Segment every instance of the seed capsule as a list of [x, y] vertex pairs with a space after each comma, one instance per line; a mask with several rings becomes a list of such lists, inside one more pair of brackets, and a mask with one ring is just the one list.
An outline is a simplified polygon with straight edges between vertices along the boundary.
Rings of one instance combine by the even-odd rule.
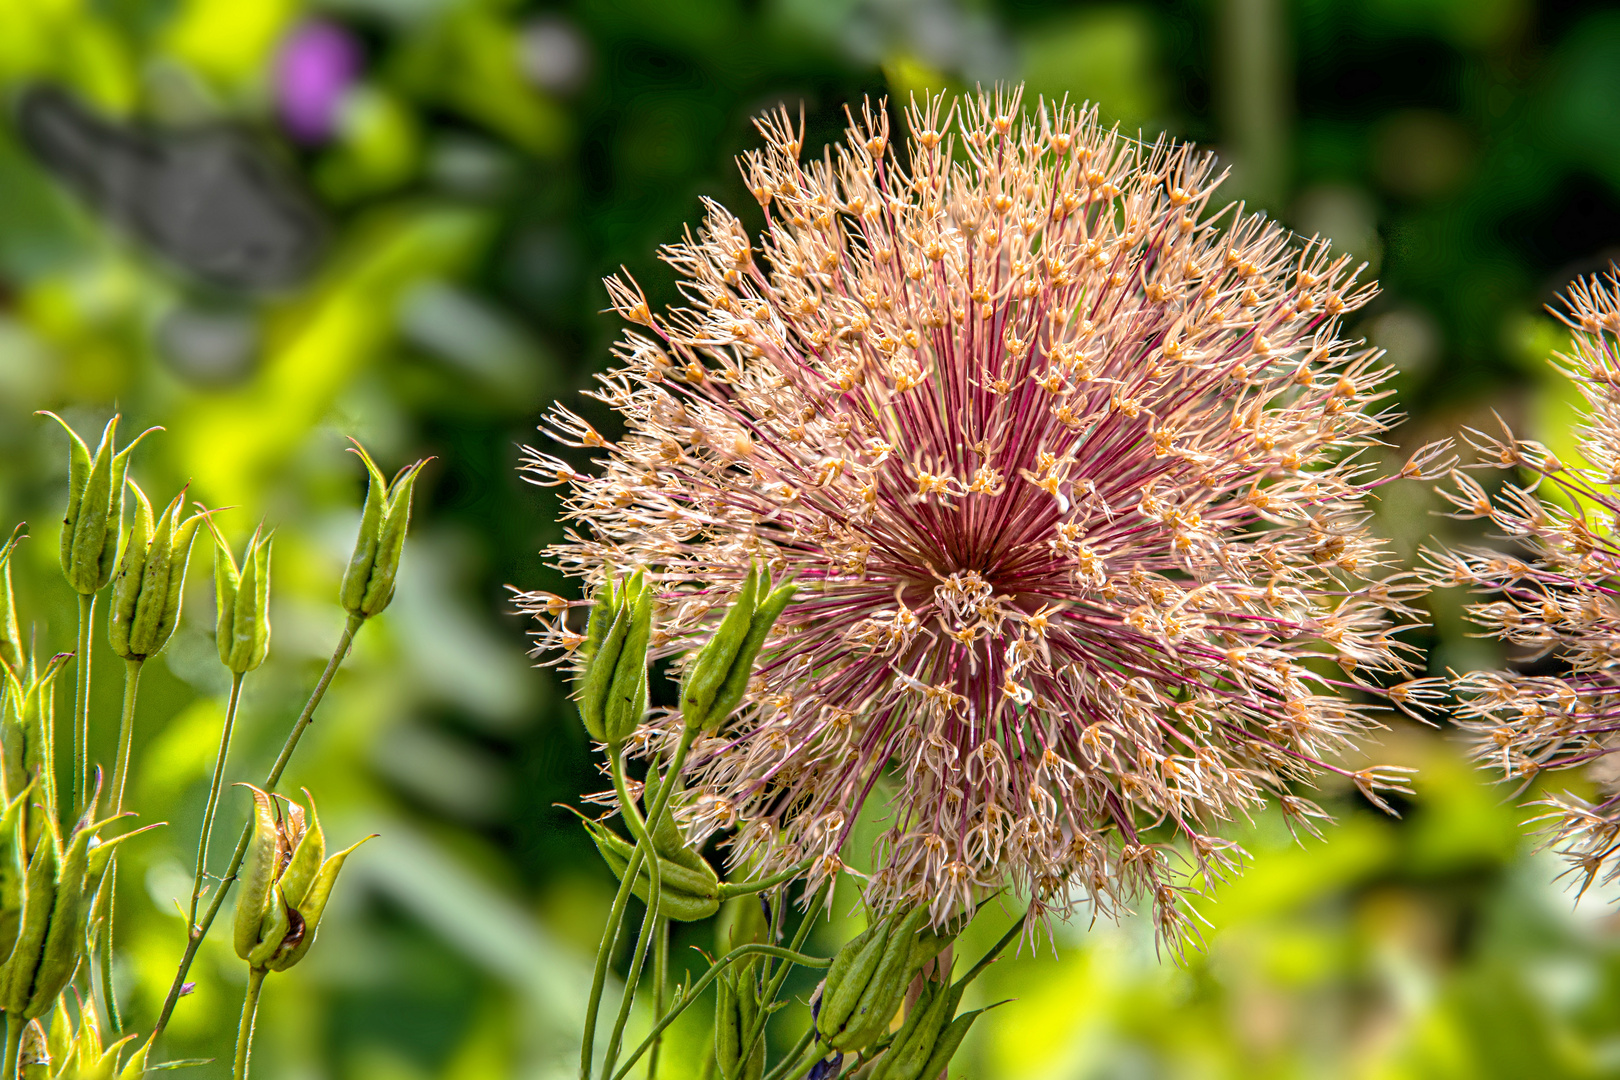
[[[620, 589], [610, 579], [599, 588], [587, 633], [588, 652], [575, 683], [575, 696], [581, 717], [591, 737], [616, 748], [637, 728], [646, 709], [647, 681], [647, 655], [651, 634], [652, 589], [638, 569]], [[598, 643], [591, 645], [592, 635], [597, 635]]]
[[123, 451], [114, 451], [118, 415], [109, 420], [94, 457], [80, 437], [55, 413], [41, 412], [57, 421], [70, 436], [69, 500], [64, 514], [61, 547], [61, 565], [68, 582], [80, 595], [92, 595], [112, 580], [122, 527], [125, 482], [130, 453], [153, 428], [139, 434]]
[[751, 676], [754, 662], [775, 621], [795, 594], [797, 587], [787, 583], [772, 591], [767, 580], [752, 563], [740, 591], [713, 635], [688, 665], [681, 689], [681, 706], [684, 723], [689, 727], [712, 731], [719, 729], [741, 701]]
[[370, 456], [356, 441], [352, 450], [360, 456], [367, 470], [369, 482], [356, 544], [340, 587], [340, 600], [346, 611], [365, 619], [382, 612], [391, 602], [409, 519], [414, 485], [428, 459], [420, 460], [400, 470], [391, 481], [386, 480]]
[[246, 546], [240, 570], [226, 541], [209, 519], [209, 526], [215, 541], [216, 643], [221, 663], [235, 674], [244, 674], [259, 667], [267, 655], [271, 629], [269, 617], [270, 569], [272, 536], [257, 528]]
[[291, 801], [282, 815], [273, 796], [253, 786], [248, 786], [254, 801], [254, 832], [241, 871], [233, 936], [236, 953], [254, 968], [281, 972], [299, 962], [311, 947], [337, 876], [349, 855], [371, 836], [327, 858], [324, 835], [312, 797], [304, 793], [309, 802], [308, 825], [304, 809]]
[[163, 649], [178, 622], [182, 606], [184, 579], [196, 530], [205, 515], [197, 512], [181, 521], [184, 491], [175, 497], [156, 520], [155, 528], [151, 507], [141, 489], [132, 480], [127, 482], [137, 501], [135, 519], [124, 544], [113, 591], [112, 612], [108, 628], [109, 642], [121, 658], [143, 660]]

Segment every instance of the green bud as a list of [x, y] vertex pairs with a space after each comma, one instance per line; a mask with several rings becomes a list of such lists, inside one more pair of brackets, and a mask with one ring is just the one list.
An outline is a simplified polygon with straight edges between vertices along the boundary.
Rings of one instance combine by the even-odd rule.
[[44, 948], [51, 915], [55, 907], [55, 879], [60, 860], [60, 842], [54, 821], [47, 816], [45, 832], [29, 857], [24, 877], [23, 900], [16, 942], [4, 967], [0, 972], [0, 1007], [13, 1016], [22, 1016], [31, 999], [35, 977]]
[[381, 613], [391, 602], [409, 519], [414, 485], [428, 459], [419, 460], [398, 472], [391, 482], [386, 480], [364, 448], [356, 441], [352, 450], [361, 457], [368, 473], [369, 485], [355, 547], [340, 587], [340, 598], [343, 608], [353, 615], [368, 618]]
[[313, 942], [336, 879], [348, 856], [371, 836], [325, 859], [325, 839], [308, 791], [310, 825], [306, 827], [304, 809], [289, 801], [285, 814], [280, 816], [275, 798], [252, 785], [248, 786], [254, 800], [254, 832], [239, 875], [240, 885], [232, 940], [238, 955], [253, 967], [282, 972], [301, 960]]
[[210, 518], [209, 526], [215, 541], [216, 643], [221, 663], [235, 674], [244, 674], [257, 668], [267, 656], [271, 630], [269, 618], [270, 569], [273, 534], [265, 534], [260, 526], [249, 540], [239, 569], [226, 542]]
[[25, 534], [25, 524], [19, 523], [14, 529], [9, 539], [0, 548], [0, 665], [20, 673], [23, 662], [20, 633], [12, 585], [10, 561], [17, 543]]
[[178, 623], [182, 601], [184, 578], [195, 533], [205, 515], [197, 512], [181, 521], [185, 491], [175, 496], [154, 522], [151, 505], [132, 479], [126, 483], [136, 496], [137, 508], [121, 556], [113, 591], [113, 602], [108, 631], [113, 650], [124, 659], [144, 660], [162, 650]]
[[[796, 586], [788, 582], [768, 592], [768, 581], [756, 578], [752, 568], [741, 593], [714, 636], [699, 655], [682, 696], [683, 717], [688, 726], [698, 726], [711, 732], [720, 729], [745, 696], [757, 656], [776, 621], [796, 593]], [[711, 698], [706, 704], [702, 699], [723, 661], [725, 667]], [[722, 640], [727, 643], [707, 656], [709, 648]], [[739, 614], [740, 610], [748, 612], [745, 627]], [[752, 605], [752, 596], [762, 595], [757, 606]], [[749, 584], [756, 585], [751, 594]]]
[[116, 415], [108, 423], [94, 457], [82, 439], [55, 413], [41, 412], [57, 421], [70, 436], [70, 493], [63, 521], [60, 562], [68, 582], [80, 595], [92, 595], [110, 581], [116, 564], [123, 515], [125, 482], [130, 454], [145, 436], [159, 428], [151, 428], [137, 436], [124, 450], [115, 452]]

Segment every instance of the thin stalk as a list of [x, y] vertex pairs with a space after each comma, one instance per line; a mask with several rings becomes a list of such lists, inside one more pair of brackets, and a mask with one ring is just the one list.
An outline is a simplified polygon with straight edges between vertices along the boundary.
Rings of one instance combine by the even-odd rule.
[[89, 724], [89, 696], [91, 680], [92, 627], [97, 596], [78, 594], [78, 619], [75, 710], [73, 727], [74, 757], [72, 804], [74, 814], [78, 815], [83, 810], [83, 801], [89, 788], [88, 742]]
[[20, 1046], [26, 1025], [20, 1016], [8, 1015], [3, 1065], [0, 1069], [0, 1077], [4, 1080], [17, 1080], [19, 1067]]
[[[200, 946], [218, 913], [239, 870], [252, 837], [252, 820], [245, 825], [227, 872], [221, 880], [202, 918], [189, 928], [187, 946], [153, 1031], [153, 1040], [163, 1031], [184, 988], [186, 976]], [[342, 661], [346, 658], [356, 632], [365, 620], [360, 616], [351, 614], [334, 651], [287, 739], [263, 786], [267, 792], [274, 789]]]
[[[654, 1019], [661, 1019], [665, 1011], [665, 993], [668, 975], [668, 954], [670, 922], [667, 918], [659, 917], [655, 932], [654, 955]], [[647, 1080], [657, 1080], [661, 1040], [661, 1036], [655, 1036], [649, 1055]]]
[[223, 786], [223, 778], [240, 698], [244, 673], [233, 673], [210, 790], [200, 833], [193, 888], [188, 915], [188, 926], [194, 925], [206, 875], [212, 831]]
[[[98, 958], [102, 998], [108, 1023], [113, 1035], [120, 1035], [122, 1027], [113, 978], [113, 919], [117, 853], [114, 852], [105, 873], [103, 890], [98, 890], [92, 921], [103, 927]], [[134, 723], [140, 678], [145, 658], [126, 658], [123, 697], [113, 781], [113, 814], [121, 813], [124, 799], [132, 750]]]
[[113, 779], [113, 814], [122, 813], [133, 739], [134, 720], [139, 682], [144, 662], [144, 658], [130, 658], [125, 660], [125, 675], [122, 710], [120, 721], [118, 750]]
[[719, 888], [719, 899], [726, 900], [736, 896], [760, 892], [795, 879], [808, 870], [815, 859], [807, 859], [799, 864], [763, 879], [733, 883], [722, 883]]
[[817, 1063], [824, 1058], [818, 1047], [813, 1047], [814, 1052], [807, 1053], [798, 1066], [793, 1069], [787, 1076], [787, 1080], [803, 1080], [813, 1070]]
[[[624, 1031], [628, 1021], [638, 981], [658, 918], [657, 892], [652, 891], [627, 975], [619, 1009], [604, 1058], [603, 1073], [605, 1077], [611, 1075], [621, 1047]], [[656, 869], [656, 855], [647, 860]]]
[[265, 968], [250, 967], [248, 980], [237, 1037], [233, 1075], [233, 1080], [246, 1080], [248, 1075], [252, 1042], [260, 993], [267, 972]]
[[636, 1063], [650, 1048], [654, 1040], [692, 1004], [699, 998], [704, 990], [732, 963], [752, 955], [761, 955], [779, 958], [801, 966], [821, 969], [830, 966], [831, 959], [803, 955], [782, 947], [756, 943], [751, 943], [736, 947], [714, 962], [693, 987], [682, 995], [678, 1003], [656, 1023], [653, 1030], [626, 1060], [611, 1080], [624, 1080]]
[[[776, 999], [789, 971], [789, 964], [783, 963], [779, 969], [771, 976], [763, 1002], [766, 1007], [759, 1010], [754, 1020], [742, 1041], [743, 1052], [739, 1060], [745, 1061], [750, 1060], [757, 1042], [763, 1038], [765, 1024], [770, 1014], [769, 1007]], [[796, 953], [800, 951], [815, 921], [815, 912], [819, 906], [820, 895], [816, 902], [809, 905], [789, 949]], [[833, 887], [830, 881], [827, 887]]]
[[596, 1024], [611, 954], [617, 942], [634, 881], [639, 871], [644, 854], [638, 845], [633, 852], [615, 897], [597, 954], [591, 991], [588, 999], [582, 1042], [580, 1080], [590, 1080], [592, 1068]]
[[954, 985], [965, 987], [981, 974], [995, 960], [1002, 950], [1022, 933], [1029, 913], [1025, 910], [997, 943]]
[[815, 1036], [815, 1027], [813, 1022], [778, 1066], [777, 1064], [762, 1080], [781, 1080], [793, 1067], [809, 1047]]

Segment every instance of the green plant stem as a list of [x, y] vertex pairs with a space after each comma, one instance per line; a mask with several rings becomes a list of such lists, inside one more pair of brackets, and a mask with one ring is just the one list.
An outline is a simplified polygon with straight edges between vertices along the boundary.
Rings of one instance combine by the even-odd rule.
[[1026, 909], [997, 942], [955, 985], [965, 987], [981, 974], [994, 961], [1004, 948], [1021, 934], [1029, 914]]
[[264, 968], [250, 967], [237, 1038], [233, 1074], [234, 1080], [246, 1080], [248, 1075], [252, 1042], [260, 993], [266, 972]]
[[122, 1022], [117, 1003], [115, 985], [113, 979], [113, 924], [116, 859], [116, 850], [106, 868], [103, 887], [97, 894], [97, 918], [103, 926], [102, 947], [99, 951], [99, 959], [103, 1001], [109, 1027], [114, 1036], [122, 1035]]
[[17, 1080], [19, 1067], [20, 1046], [27, 1023], [18, 1016], [6, 1016], [7, 1025], [3, 1068], [0, 1068], [0, 1077], [4, 1080]]
[[115, 765], [112, 787], [113, 791], [112, 811], [115, 815], [122, 812], [130, 758], [132, 749], [134, 722], [139, 683], [144, 661], [141, 657], [125, 659], [125, 674], [123, 700], [119, 731], [118, 754]]
[[[653, 968], [654, 972], [654, 1019], [661, 1019], [665, 1011], [665, 993], [668, 975], [669, 919], [660, 917], [655, 932]], [[647, 1074], [647, 1080], [657, 1080], [659, 1058], [661, 1047], [661, 1036], [655, 1036], [650, 1052]]]
[[691, 990], [683, 994], [671, 1010], [656, 1023], [653, 1030], [626, 1060], [612, 1080], [623, 1080], [641, 1057], [650, 1049], [654, 1040], [688, 1008], [702, 993], [730, 964], [755, 954], [779, 958], [800, 966], [822, 969], [830, 966], [830, 959], [804, 955], [782, 947], [756, 943], [751, 943], [735, 947], [712, 964]]
[[[658, 921], [658, 899], [654, 877], [655, 888], [651, 893], [626, 979], [619, 1009], [604, 1058], [603, 1076], [611, 1076], [621, 1047], [624, 1031], [627, 1024], [640, 974], [650, 945], [653, 932]], [[648, 857], [649, 864], [656, 869], [657, 861], [655, 855]]]
[[594, 969], [592, 986], [588, 1000], [583, 1034], [580, 1072], [581, 1080], [589, 1080], [591, 1075], [596, 1023], [612, 951], [617, 942], [634, 881], [639, 872], [643, 853], [638, 845], [632, 854], [614, 900], [599, 948]]
[[799, 1040], [783, 1059], [781, 1063], [765, 1076], [762, 1080], [781, 1080], [793, 1067], [806, 1051], [815, 1037], [815, 1028], [813, 1022], [806, 1030]]
[[212, 832], [223, 785], [223, 778], [240, 698], [244, 674], [234, 672], [223, 722], [219, 746], [199, 838], [198, 852], [188, 914], [188, 926], [194, 925], [206, 875]]
[[[772, 975], [769, 970], [770, 959], [766, 958], [766, 973], [770, 978], [764, 1000], [765, 1008], [760, 1009], [742, 1040], [743, 1052], [738, 1060], [749, 1061], [757, 1042], [763, 1038], [765, 1025], [770, 1014], [769, 1007], [776, 999], [789, 971], [789, 965], [785, 963]], [[819, 905], [822, 896], [819, 892], [816, 901], [809, 906], [790, 946], [791, 951], [796, 953], [800, 951], [815, 921], [814, 913]], [[833, 887], [830, 881], [827, 888]]]
[[[201, 920], [188, 927], [188, 943], [153, 1032], [153, 1041], [163, 1031], [183, 990], [186, 976], [200, 946], [219, 911], [245, 857], [252, 835], [252, 820], [245, 825], [227, 872], [220, 882]], [[340, 665], [347, 656], [356, 632], [364, 621], [364, 617], [351, 614], [330, 659], [291, 731], [263, 786], [267, 792], [274, 789]]]
[[723, 901], [737, 896], [760, 892], [795, 879], [808, 870], [815, 859], [807, 859], [799, 864], [763, 879], [738, 883], [722, 883], [719, 888], [719, 898]]
[[74, 746], [74, 762], [72, 802], [73, 812], [76, 816], [82, 811], [88, 788], [89, 767], [88, 762], [89, 696], [91, 681], [92, 627], [97, 596], [78, 594], [78, 619], [75, 711], [73, 728]]

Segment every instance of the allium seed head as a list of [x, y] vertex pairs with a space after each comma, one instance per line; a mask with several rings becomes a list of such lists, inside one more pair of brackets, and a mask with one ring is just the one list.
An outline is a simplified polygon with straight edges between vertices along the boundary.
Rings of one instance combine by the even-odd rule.
[[[1419, 585], [1382, 575], [1383, 551], [1364, 528], [1364, 498], [1380, 481], [1355, 454], [1387, 427], [1377, 351], [1339, 338], [1339, 318], [1370, 296], [1345, 258], [1234, 208], [1212, 212], [1213, 159], [1167, 140], [1145, 147], [1099, 125], [1096, 112], [1044, 104], [1026, 113], [1016, 92], [912, 105], [904, 153], [893, 152], [885, 113], [864, 107], [843, 144], [802, 162], [801, 135], [783, 112], [759, 122], [766, 145], [741, 163], [766, 217], [757, 242], [728, 210], [709, 202], [704, 228], [664, 251], [688, 303], [654, 314], [631, 280], [608, 281], [616, 311], [634, 324], [595, 396], [622, 415], [627, 434], [612, 445], [565, 407], [547, 420], [558, 441], [606, 450], [589, 475], [534, 450], [525, 465], [534, 483], [565, 484], [573, 534], [550, 554], [565, 571], [598, 580], [606, 567], [644, 566], [658, 593], [659, 655], [688, 655], [707, 638], [754, 559], [800, 586], [760, 658], [747, 710], [691, 752], [689, 829], [736, 824], [733, 854], [774, 870], [807, 861], [833, 868], [863, 804], [884, 772], [896, 781], [867, 896], [879, 911], [922, 900], [943, 920], [1003, 884], [1027, 891], [1040, 914], [1064, 915], [1088, 899], [1104, 910], [1146, 896], [1171, 941], [1185, 924], [1180, 888], [1221, 876], [1241, 853], [1212, 830], [1277, 793], [1295, 820], [1321, 814], [1288, 788], [1329, 768], [1371, 796], [1401, 783], [1392, 771], [1351, 772], [1328, 763], [1369, 720], [1341, 691], [1407, 673], [1394, 633]], [[677, 715], [653, 715], [648, 747], [668, 746], [680, 726]], [[570, 629], [553, 615], [540, 643], [566, 647]]]
[[1558, 315], [1571, 330], [1570, 347], [1553, 359], [1576, 383], [1588, 404], [1581, 432], [1583, 465], [1564, 464], [1541, 443], [1517, 439], [1504, 422], [1499, 436], [1468, 432], [1486, 467], [1521, 469], [1531, 480], [1524, 486], [1508, 482], [1495, 500], [1467, 475], [1453, 472], [1453, 489], [1442, 492], [1462, 519], [1487, 519], [1524, 557], [1488, 550], [1429, 552], [1427, 576], [1437, 585], [1468, 585], [1492, 599], [1469, 606], [1469, 616], [1494, 636], [1517, 647], [1519, 660], [1553, 656], [1568, 670], [1561, 676], [1481, 671], [1453, 680], [1461, 702], [1457, 723], [1474, 734], [1477, 760], [1525, 783], [1544, 770], [1587, 766], [1600, 791], [1594, 802], [1569, 794], [1544, 798], [1551, 843], [1570, 860], [1582, 893], [1595, 882], [1620, 879], [1620, 775], [1609, 756], [1620, 749], [1620, 548], [1615, 539], [1620, 520], [1620, 274], [1574, 282]]

